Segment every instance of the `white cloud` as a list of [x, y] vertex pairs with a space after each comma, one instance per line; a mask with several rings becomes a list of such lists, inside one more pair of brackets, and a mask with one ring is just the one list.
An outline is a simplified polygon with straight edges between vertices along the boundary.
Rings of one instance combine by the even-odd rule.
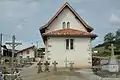
[[20, 31], [22, 28], [22, 26], [21, 25], [17, 25], [17, 27]]
[[113, 25], [120, 25], [120, 17], [119, 17], [113, 13], [110, 18], [110, 23]]

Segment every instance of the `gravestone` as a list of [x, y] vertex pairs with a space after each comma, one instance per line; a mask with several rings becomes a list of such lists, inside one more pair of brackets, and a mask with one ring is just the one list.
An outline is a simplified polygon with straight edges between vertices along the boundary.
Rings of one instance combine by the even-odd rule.
[[69, 62], [66, 57], [64, 63], [65, 61], [65, 67], [68, 68], [68, 62]]
[[117, 61], [114, 55], [114, 50], [115, 48], [113, 44], [112, 43], [110, 49], [111, 47], [111, 59], [109, 61], [108, 71], [111, 72], [119, 72], [119, 66]]
[[73, 71], [73, 67], [74, 63], [72, 62], [68, 63], [70, 64], [70, 71]]
[[46, 71], [51, 72], [49, 71], [49, 67], [50, 63], [47, 61], [44, 63], [45, 67], [45, 73]]
[[0, 80], [4, 80], [3, 70], [2, 69], [1, 64], [0, 66]]
[[53, 64], [53, 70], [56, 71], [57, 71], [57, 64], [59, 64], [55, 61], [51, 64]]
[[42, 62], [40, 60], [38, 64], [37, 63], [38, 67], [38, 73], [42, 72]]

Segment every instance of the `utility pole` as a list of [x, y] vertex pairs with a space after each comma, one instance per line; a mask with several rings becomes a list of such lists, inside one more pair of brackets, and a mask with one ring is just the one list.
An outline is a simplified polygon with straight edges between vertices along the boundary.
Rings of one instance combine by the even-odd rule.
[[3, 36], [1, 32], [0, 37], [0, 58], [1, 60], [2, 50], [2, 36]]
[[12, 63], [11, 67], [12, 69], [12, 73], [13, 75], [14, 63], [14, 57], [15, 51], [15, 47], [19, 45], [22, 45], [22, 43], [15, 43], [15, 38], [16, 40], [15, 35], [13, 35], [12, 38], [12, 43], [10, 42], [4, 44], [6, 44], [11, 46], [12, 48], [12, 58], [11, 65]]
[[38, 41], [36, 41], [36, 57], [38, 57]]
[[36, 41], [36, 46], [38, 49], [38, 41]]

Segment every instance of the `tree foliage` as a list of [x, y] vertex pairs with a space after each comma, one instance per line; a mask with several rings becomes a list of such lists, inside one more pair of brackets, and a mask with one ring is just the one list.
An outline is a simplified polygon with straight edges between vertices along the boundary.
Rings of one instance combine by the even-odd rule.
[[115, 37], [113, 33], [110, 33], [106, 34], [104, 38], [104, 42], [112, 42], [113, 41]]
[[109, 48], [110, 44], [113, 43], [115, 47], [116, 47], [115, 52], [116, 55], [120, 55], [120, 29], [118, 29], [115, 33], [111, 33], [111, 32], [106, 34], [104, 38], [104, 42], [101, 44], [99, 44], [93, 48], [100, 48], [104, 47], [104, 49], [101, 49], [105, 51], [108, 50], [109, 52], [103, 52], [103, 54], [100, 55], [103, 55], [104, 54], [104, 56], [109, 54], [107, 53], [111, 53], [110, 52]]
[[115, 38], [116, 40], [120, 40], [120, 30], [119, 28], [116, 32]]

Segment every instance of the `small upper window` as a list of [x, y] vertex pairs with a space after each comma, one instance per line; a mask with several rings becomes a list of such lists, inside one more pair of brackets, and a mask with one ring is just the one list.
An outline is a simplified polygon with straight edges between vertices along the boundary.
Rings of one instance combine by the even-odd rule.
[[62, 25], [63, 27], [64, 30], [66, 26], [66, 23], [64, 21]]
[[70, 28], [70, 22], [67, 22], [67, 28]]

